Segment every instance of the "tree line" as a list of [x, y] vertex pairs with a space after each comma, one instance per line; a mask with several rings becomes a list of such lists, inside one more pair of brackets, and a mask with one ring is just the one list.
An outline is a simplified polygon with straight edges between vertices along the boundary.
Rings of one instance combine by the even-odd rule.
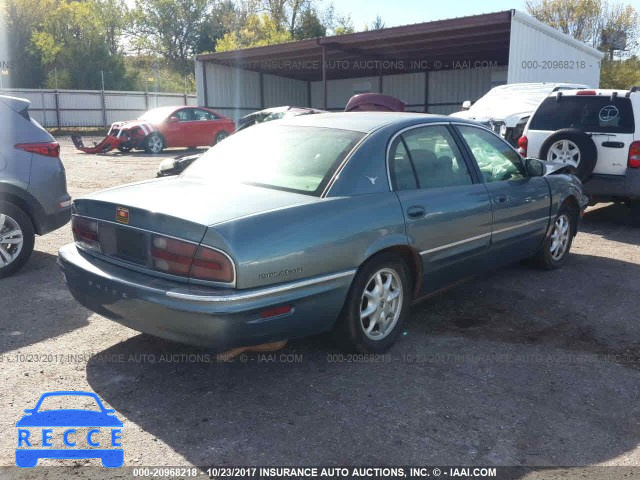
[[[326, 0], [0, 0], [0, 75], [9, 75], [7, 85], [24, 88], [50, 88], [181, 91], [193, 92], [195, 88], [193, 57], [203, 52], [222, 51], [353, 32], [355, 28], [349, 15], [341, 13]], [[601, 87], [624, 88], [640, 84], [640, 60], [637, 54], [640, 37], [640, 15], [631, 5], [600, 0], [527, 0], [526, 7], [528, 13], [555, 28], [606, 53], [602, 66]], [[378, 15], [364, 30], [385, 28], [384, 20]]]
[[23, 88], [61, 88], [126, 90], [195, 91], [193, 58], [196, 54], [278, 43], [321, 36], [353, 32], [354, 26], [349, 15], [340, 15], [333, 4], [314, 0], [136, 0], [130, 3], [123, 0], [0, 0], [0, 53], [9, 57], [0, 59], [10, 66], [10, 85]]

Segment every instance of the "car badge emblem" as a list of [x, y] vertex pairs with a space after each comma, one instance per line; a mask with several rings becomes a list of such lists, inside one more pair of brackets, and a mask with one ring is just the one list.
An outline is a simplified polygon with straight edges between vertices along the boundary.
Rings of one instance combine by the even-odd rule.
[[370, 181], [372, 185], [375, 185], [375, 183], [378, 177], [372, 177], [366, 176], [366, 178]]
[[127, 208], [121, 207], [117, 207], [116, 210], [116, 221], [120, 223], [127, 224], [129, 224], [129, 217], [130, 219], [129, 211]]

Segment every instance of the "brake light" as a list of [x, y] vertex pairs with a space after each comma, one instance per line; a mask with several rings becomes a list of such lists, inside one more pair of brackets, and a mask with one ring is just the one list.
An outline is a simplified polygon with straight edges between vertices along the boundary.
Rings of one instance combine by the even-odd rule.
[[202, 280], [230, 283], [234, 280], [233, 264], [224, 254], [204, 246], [198, 246], [191, 243], [161, 236], [155, 234], [152, 239], [151, 257], [154, 269], [160, 272]]
[[59, 157], [60, 149], [59, 143], [54, 141], [55, 142], [41, 143], [25, 143], [15, 144], [14, 148], [29, 152], [34, 153], [45, 156], [52, 157]]
[[101, 251], [99, 240], [98, 227], [98, 221], [76, 216], [72, 217], [72, 230], [75, 243], [80, 246], [86, 249], [99, 252]]
[[596, 91], [594, 90], [578, 90], [580, 91], [576, 92], [576, 95], [596, 95]]
[[628, 159], [628, 168], [640, 168], [640, 141], [636, 141], [631, 143], [629, 150]]
[[522, 157], [527, 157], [528, 139], [527, 137], [523, 135], [518, 140], [518, 144], [519, 148], [518, 151]]
[[228, 257], [220, 252], [203, 246], [199, 246], [198, 250], [191, 269], [191, 278], [229, 283], [234, 280], [234, 276], [233, 267]]

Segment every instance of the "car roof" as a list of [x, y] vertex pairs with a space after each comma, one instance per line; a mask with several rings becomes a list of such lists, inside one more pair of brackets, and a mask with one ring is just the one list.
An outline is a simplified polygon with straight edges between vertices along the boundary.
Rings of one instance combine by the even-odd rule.
[[392, 124], [407, 125], [407, 126], [419, 123], [448, 122], [463, 123], [469, 123], [474, 124], [474, 122], [467, 121], [442, 115], [437, 115], [421, 113], [403, 112], [338, 112], [334, 113], [322, 113], [311, 115], [298, 116], [277, 121], [281, 125], [291, 125], [310, 126], [357, 131], [365, 133], [370, 133], [382, 127]]
[[[596, 95], [579, 95], [584, 97], [603, 96], [611, 96], [615, 92], [620, 97], [624, 97], [630, 90], [610, 89], [597, 89], [583, 88], [585, 89], [573, 90], [568, 90], [562, 91], [562, 96], [575, 96], [581, 91], [587, 90], [596, 92]], [[549, 97], [555, 97], [558, 92], [554, 92], [550, 94], [549, 93]]]

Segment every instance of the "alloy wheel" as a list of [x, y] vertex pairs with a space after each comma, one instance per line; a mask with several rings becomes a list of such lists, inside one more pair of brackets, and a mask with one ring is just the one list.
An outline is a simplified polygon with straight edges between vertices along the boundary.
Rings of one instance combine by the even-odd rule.
[[365, 335], [372, 340], [380, 340], [386, 337], [393, 329], [398, 321], [402, 310], [403, 294], [403, 286], [399, 275], [394, 271], [388, 268], [383, 268], [374, 274], [368, 282], [362, 295], [360, 305], [360, 325]]
[[570, 223], [568, 215], [564, 214], [559, 216], [556, 220], [551, 236], [550, 254], [554, 261], [559, 261], [566, 253], [568, 248], [570, 236]]
[[581, 160], [581, 154], [577, 145], [573, 142], [566, 139], [558, 141], [551, 145], [547, 154], [547, 161], [559, 162], [571, 165], [576, 168], [577, 168]]
[[5, 214], [0, 214], [0, 268], [5, 267], [12, 263], [19, 255], [22, 250], [24, 242], [23, 232], [15, 219]]
[[157, 135], [154, 135], [149, 138], [148, 142], [148, 146], [149, 150], [153, 153], [158, 153], [162, 151], [163, 143], [161, 138]]

